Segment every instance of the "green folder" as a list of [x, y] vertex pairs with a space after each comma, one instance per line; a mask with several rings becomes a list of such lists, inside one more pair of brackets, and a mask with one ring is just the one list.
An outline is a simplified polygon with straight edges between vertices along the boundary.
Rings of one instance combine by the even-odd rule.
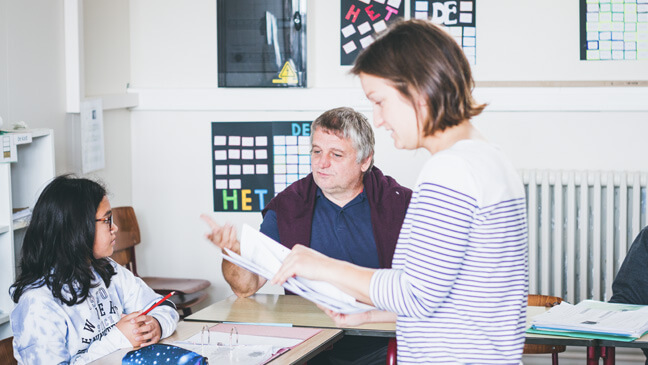
[[625, 336], [613, 335], [596, 333], [588, 332], [566, 331], [548, 330], [541, 330], [530, 328], [525, 332], [532, 334], [547, 335], [574, 337], [593, 339], [597, 339], [617, 341], [624, 342], [631, 342], [637, 339], [639, 337]]

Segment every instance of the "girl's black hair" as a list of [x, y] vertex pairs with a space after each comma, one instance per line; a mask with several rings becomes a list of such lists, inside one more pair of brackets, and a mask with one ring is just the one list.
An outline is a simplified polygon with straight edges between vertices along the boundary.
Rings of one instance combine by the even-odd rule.
[[91, 283], [94, 277], [93, 269], [99, 274], [106, 286], [110, 286], [110, 279], [116, 272], [107, 258], [95, 259], [93, 253], [97, 211], [101, 201], [106, 195], [106, 188], [94, 181], [69, 175], [63, 175], [56, 178], [45, 187], [34, 208], [30, 224], [26, 231], [22, 248], [18, 276], [11, 288], [13, 301], [17, 303], [26, 290], [47, 285], [55, 298], [70, 306], [84, 302], [87, 298], [90, 288], [99, 285]]

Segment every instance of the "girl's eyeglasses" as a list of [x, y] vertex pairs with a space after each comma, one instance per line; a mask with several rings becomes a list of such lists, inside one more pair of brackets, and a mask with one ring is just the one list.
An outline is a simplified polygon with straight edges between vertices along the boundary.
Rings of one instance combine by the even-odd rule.
[[109, 227], [112, 227], [112, 219], [113, 217], [111, 213], [108, 217], [96, 219], [97, 222], [101, 222], [105, 223], [109, 225]]

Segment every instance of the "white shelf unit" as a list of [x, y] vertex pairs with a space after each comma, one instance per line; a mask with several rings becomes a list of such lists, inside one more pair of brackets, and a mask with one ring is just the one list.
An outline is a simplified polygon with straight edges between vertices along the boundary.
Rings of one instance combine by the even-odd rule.
[[55, 176], [54, 153], [54, 137], [52, 129], [36, 129], [24, 131], [32, 134], [32, 143], [17, 145], [17, 162], [9, 163], [0, 163], [0, 339], [12, 336], [9, 320], [9, 315], [14, 306], [8, 292], [16, 277], [18, 260], [27, 224], [23, 222], [13, 222], [12, 217], [13, 210], [27, 207], [32, 208], [42, 189]]

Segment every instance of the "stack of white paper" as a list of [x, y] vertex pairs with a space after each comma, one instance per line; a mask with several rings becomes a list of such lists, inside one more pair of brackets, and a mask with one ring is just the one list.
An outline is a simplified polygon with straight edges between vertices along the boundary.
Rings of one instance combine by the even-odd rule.
[[[241, 235], [241, 256], [229, 250], [225, 249], [228, 255], [223, 255], [224, 259], [264, 277], [269, 280], [276, 274], [285, 258], [289, 253], [289, 249], [244, 223]], [[326, 282], [309, 280], [301, 277], [295, 277], [287, 280], [283, 287], [298, 295], [339, 313], [356, 313], [375, 309], [374, 307], [358, 302], [351, 296], [332, 285]]]
[[631, 337], [638, 338], [648, 331], [648, 306], [612, 303], [590, 300], [585, 300], [576, 305], [564, 302], [533, 318], [532, 325], [533, 329], [548, 331], [568, 331]]

